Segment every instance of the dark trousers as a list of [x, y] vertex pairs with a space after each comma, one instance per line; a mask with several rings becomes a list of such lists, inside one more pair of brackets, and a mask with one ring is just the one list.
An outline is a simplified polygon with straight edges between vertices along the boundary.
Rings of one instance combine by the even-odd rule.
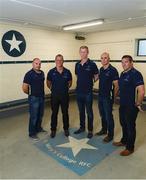
[[99, 96], [98, 102], [99, 112], [101, 117], [102, 129], [102, 130], [106, 132], [108, 131], [108, 136], [112, 138], [113, 138], [114, 134], [114, 121], [112, 111], [113, 106], [113, 102], [112, 98], [108, 97], [101, 97]]
[[124, 144], [126, 144], [126, 149], [130, 150], [134, 150], [134, 146], [136, 137], [136, 119], [138, 114], [138, 110], [139, 111], [137, 107], [130, 107], [124, 106], [120, 106], [119, 110], [119, 114], [120, 122], [121, 123], [123, 136], [122, 135], [121, 142]]
[[92, 107], [93, 101], [93, 95], [91, 91], [90, 93], [86, 94], [77, 93], [77, 102], [79, 110], [80, 122], [80, 127], [81, 129], [85, 129], [85, 109], [87, 114], [88, 120], [88, 131], [92, 131], [93, 129], [93, 111]]
[[51, 107], [52, 111], [51, 120], [51, 130], [56, 131], [57, 125], [57, 119], [59, 108], [60, 105], [61, 107], [61, 108], [63, 119], [63, 128], [64, 130], [68, 130], [69, 126], [69, 117], [68, 113], [69, 103], [69, 95], [67, 94], [52, 94], [51, 97]]
[[44, 97], [40, 97], [30, 96], [28, 97], [29, 105], [29, 111], [30, 115], [29, 122], [29, 136], [35, 135], [39, 132], [41, 131], [42, 127], [41, 128], [42, 119], [44, 112]]

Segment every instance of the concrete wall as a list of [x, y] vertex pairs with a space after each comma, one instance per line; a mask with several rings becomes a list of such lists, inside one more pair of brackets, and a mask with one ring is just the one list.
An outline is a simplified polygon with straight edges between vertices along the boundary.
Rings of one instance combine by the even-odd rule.
[[[11, 62], [20, 61], [31, 61], [34, 57], [38, 57], [42, 60], [53, 60], [56, 54], [60, 53], [64, 55], [64, 60], [74, 60], [79, 59], [78, 51], [80, 46], [84, 44], [88, 46], [90, 50], [89, 58], [94, 59], [100, 59], [101, 53], [105, 51], [109, 52], [112, 60], [120, 60], [124, 54], [129, 54], [133, 56], [135, 60], [139, 60], [139, 63], [135, 63], [135, 67], [143, 74], [145, 82], [146, 82], [146, 63], [141, 63], [140, 60], [146, 60], [146, 57], [137, 57], [135, 48], [135, 40], [139, 38], [144, 38], [146, 35], [146, 27], [137, 28], [115, 31], [104, 32], [96, 33], [91, 33], [86, 35], [86, 41], [81, 41], [75, 40], [73, 33], [69, 33], [50, 31], [50, 30], [33, 27], [22, 26], [13, 24], [0, 23], [0, 37], [2, 38], [4, 33], [10, 30], [14, 30], [18, 31], [24, 35], [26, 42], [26, 52], [19, 57], [12, 57], [7, 55], [4, 51], [0, 43], [0, 61], [2, 62], [13, 61]], [[21, 88], [24, 75], [31, 67], [31, 63], [19, 63], [14, 64], [0, 64], [0, 103], [26, 98], [27, 96], [23, 93]], [[75, 62], [65, 62], [65, 66], [70, 69], [73, 75], [73, 84], [72, 89], [74, 89], [76, 85], [76, 78], [74, 74], [74, 70]], [[42, 63], [42, 69], [45, 73], [47, 75], [48, 70], [54, 67], [55, 63]], [[120, 74], [121, 70], [122, 72], [121, 62], [111, 62], [111, 64], [117, 68]], [[45, 84], [46, 94], [50, 93]], [[100, 62], [96, 62], [99, 68], [101, 66]], [[98, 88], [98, 83], [96, 83], [94, 88]]]
[[[7, 61], [31, 61], [34, 57], [38, 57], [42, 60], [54, 60], [55, 55], [59, 53], [63, 54], [65, 60], [71, 60], [78, 59], [79, 57], [78, 50], [81, 45], [82, 45], [82, 41], [75, 40], [75, 35], [72, 33], [56, 32], [43, 29], [15, 25], [13, 24], [2, 24], [1, 22], [0, 27], [0, 37], [2, 38], [4, 34], [8, 31], [13, 30], [19, 31], [25, 37], [26, 43], [26, 51], [19, 57], [12, 57], [7, 55], [4, 51], [2, 47], [2, 45], [0, 45], [0, 61], [6, 62]], [[28, 97], [22, 92], [21, 88], [24, 74], [32, 67], [31, 63], [16, 64], [14, 63], [12, 64], [0, 64], [0, 103], [20, 99]], [[54, 67], [56, 65], [53, 63], [42, 63], [42, 69], [45, 73], [47, 75], [48, 70]], [[74, 65], [76, 63], [65, 63], [64, 65], [72, 71], [73, 75], [74, 82], [72, 88], [75, 88], [75, 84]], [[46, 92], [47, 93], [49, 93], [49, 91], [45, 86]]]
[[[86, 38], [85, 45], [86, 43], [90, 50], [90, 57], [94, 59], [100, 59], [100, 55], [104, 52], [106, 51], [106, 52], [110, 53], [111, 60], [121, 60], [121, 57], [126, 54], [132, 55], [134, 59], [135, 60], [140, 61], [134, 64], [134, 65], [142, 74], [144, 78], [145, 84], [145, 89], [146, 87], [146, 56], [144, 57], [138, 57], [136, 51], [136, 40], [142, 38], [146, 38], [146, 27], [141, 27], [139, 28], [135, 28], [122, 30], [105, 32], [95, 33], [91, 33], [86, 36]], [[122, 71], [122, 67], [120, 62], [112, 62], [110, 63], [118, 69], [119, 73]], [[101, 63], [99, 62], [97, 64], [99, 68], [101, 65]], [[141, 63], [140, 60], [145, 61], [145, 63]]]

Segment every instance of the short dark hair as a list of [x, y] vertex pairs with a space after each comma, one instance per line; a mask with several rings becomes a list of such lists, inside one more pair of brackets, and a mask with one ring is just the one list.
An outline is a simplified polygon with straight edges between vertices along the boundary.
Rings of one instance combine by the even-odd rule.
[[125, 58], [129, 60], [131, 62], [133, 62], [133, 60], [132, 56], [128, 55], [124, 55], [122, 58], [122, 59], [126, 59]]
[[59, 54], [58, 53], [55, 57], [55, 61], [58, 57], [60, 57], [62, 58], [63, 61], [64, 59], [63, 55]]
[[82, 49], [86, 49], [89, 53], [89, 49], [88, 46], [82, 46], [81, 45], [80, 50]]

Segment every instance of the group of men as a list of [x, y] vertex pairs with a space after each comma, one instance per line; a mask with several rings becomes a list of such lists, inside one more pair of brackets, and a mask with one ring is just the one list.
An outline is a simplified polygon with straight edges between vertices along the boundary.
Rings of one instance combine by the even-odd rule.
[[[102, 66], [99, 71], [96, 64], [88, 58], [89, 50], [87, 46], [81, 46], [79, 50], [80, 57], [81, 59], [75, 64], [75, 73], [77, 78], [76, 97], [79, 111], [80, 127], [73, 134], [79, 134], [85, 131], [86, 127], [85, 119], [87, 113], [88, 125], [88, 132], [87, 137], [92, 139], [93, 133], [93, 121], [94, 117], [92, 105], [93, 103], [93, 86], [96, 81], [99, 80], [99, 85], [98, 104], [102, 127], [100, 131], [95, 134], [99, 136], [104, 134], [105, 136], [102, 142], [107, 143], [113, 140], [114, 136], [114, 120], [112, 112], [113, 108], [113, 105], [117, 100], [116, 96], [120, 96], [119, 118], [122, 129], [122, 139], [118, 142], [113, 142], [113, 145], [118, 146], [125, 146], [125, 149], [119, 154], [123, 156], [127, 156], [133, 153], [136, 135], [136, 119], [139, 111], [142, 111], [141, 106], [145, 94], [143, 77], [141, 73], [133, 67], [133, 58], [129, 55], [124, 55], [121, 60], [124, 71], [119, 75], [117, 69], [110, 64], [110, 55], [105, 51], [101, 56], [101, 62]], [[69, 135], [69, 116], [68, 112], [69, 104], [69, 89], [72, 84], [72, 75], [69, 69], [65, 68], [63, 64], [64, 60], [63, 55], [59, 54], [55, 57], [56, 66], [48, 72], [46, 82], [48, 87], [51, 91], [51, 107], [52, 111], [51, 118], [51, 131], [50, 138], [55, 138], [57, 127], [57, 117], [59, 109], [59, 106], [61, 106], [64, 133], [67, 138]], [[44, 73], [41, 69], [41, 62], [39, 58], [35, 58], [32, 64], [33, 68], [25, 74], [23, 82], [23, 89], [24, 93], [28, 94], [29, 108], [30, 115], [29, 124], [29, 137], [37, 141], [38, 139], [37, 133], [46, 131], [41, 126], [44, 108], [44, 82], [45, 78]]]

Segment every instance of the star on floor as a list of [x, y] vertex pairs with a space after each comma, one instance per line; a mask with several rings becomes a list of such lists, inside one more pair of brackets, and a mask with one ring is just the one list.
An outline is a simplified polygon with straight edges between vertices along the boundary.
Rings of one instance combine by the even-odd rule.
[[82, 139], [77, 139], [70, 136], [69, 137], [69, 142], [64, 144], [58, 145], [56, 146], [58, 147], [71, 148], [73, 153], [74, 157], [83, 149], [90, 149], [94, 150], [92, 149], [96, 150], [95, 149], [97, 150], [99, 148], [95, 148], [95, 147], [88, 144], [86, 143], [90, 140], [86, 138]]
[[24, 41], [21, 41], [17, 40], [15, 35], [13, 32], [12, 40], [4, 40], [9, 44], [10, 44], [11, 47], [10, 48], [9, 52], [10, 52], [14, 49], [18, 50], [20, 53], [20, 50], [19, 45]]

